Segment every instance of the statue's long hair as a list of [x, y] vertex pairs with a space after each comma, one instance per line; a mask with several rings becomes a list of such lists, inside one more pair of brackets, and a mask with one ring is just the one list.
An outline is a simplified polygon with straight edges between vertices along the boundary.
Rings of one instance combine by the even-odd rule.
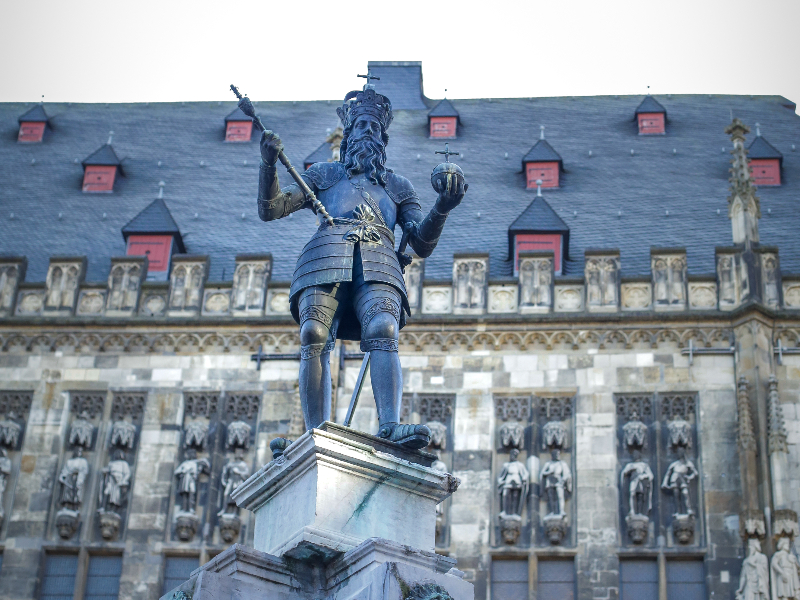
[[350, 140], [353, 123], [343, 130], [343, 138], [340, 150], [340, 160], [345, 166], [348, 176], [353, 176], [363, 171], [369, 181], [377, 185], [385, 185], [387, 180], [387, 172], [385, 166], [387, 158], [385, 149], [389, 139], [388, 135], [381, 127], [381, 135], [379, 139], [371, 136], [357, 140]]

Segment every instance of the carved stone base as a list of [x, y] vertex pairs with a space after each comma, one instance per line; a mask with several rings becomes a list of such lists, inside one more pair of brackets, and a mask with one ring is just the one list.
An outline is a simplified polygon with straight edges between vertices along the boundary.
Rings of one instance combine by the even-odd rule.
[[631, 542], [635, 544], [642, 544], [647, 540], [649, 532], [649, 517], [644, 515], [634, 514], [633, 515], [629, 514], [626, 518], [626, 527], [628, 536]]
[[695, 519], [694, 515], [681, 514], [673, 515], [672, 525], [674, 538], [681, 544], [689, 544], [693, 542], [695, 527]]
[[559, 515], [552, 514], [544, 517], [543, 521], [544, 523], [545, 534], [549, 540], [551, 544], [556, 545], [560, 544], [565, 537], [568, 530], [567, 517]]
[[752, 537], [764, 538], [766, 531], [764, 516], [763, 512], [757, 509], [745, 509], [740, 514], [740, 535], [744, 541]]
[[237, 515], [231, 514], [223, 514], [219, 516], [219, 525], [220, 537], [227, 543], [232, 543], [238, 540], [241, 527], [241, 520]]
[[521, 530], [521, 516], [517, 515], [500, 514], [499, 521], [501, 534], [504, 544], [509, 545], [513, 545], [518, 542]]
[[99, 522], [99, 527], [103, 538], [107, 540], [115, 540], [117, 537], [119, 532], [121, 521], [120, 515], [112, 511], [106, 511], [102, 509], [98, 510]]
[[177, 511], [175, 515], [176, 533], [180, 540], [187, 542], [192, 540], [199, 526], [199, 519], [196, 514], [191, 512]]
[[66, 540], [71, 538], [76, 531], [80, 523], [80, 512], [66, 508], [61, 508], [56, 515], [56, 527], [61, 538]]

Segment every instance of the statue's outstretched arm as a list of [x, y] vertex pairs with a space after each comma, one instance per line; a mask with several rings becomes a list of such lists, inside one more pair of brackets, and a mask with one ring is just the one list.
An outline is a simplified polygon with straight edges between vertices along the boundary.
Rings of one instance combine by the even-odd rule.
[[282, 190], [278, 181], [276, 164], [278, 153], [283, 147], [280, 138], [272, 132], [266, 130], [262, 136], [260, 144], [262, 158], [259, 170], [258, 212], [261, 220], [268, 221], [279, 219], [305, 207], [309, 204], [303, 193], [297, 185], [293, 184]]

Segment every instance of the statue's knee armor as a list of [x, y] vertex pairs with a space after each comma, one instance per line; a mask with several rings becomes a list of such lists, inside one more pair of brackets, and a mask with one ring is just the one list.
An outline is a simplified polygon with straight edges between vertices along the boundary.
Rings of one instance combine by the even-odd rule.
[[338, 286], [332, 286], [330, 290], [321, 286], [317, 286], [304, 290], [299, 302], [301, 359], [310, 359], [332, 351], [335, 344], [336, 334], [336, 324], [335, 317], [338, 306], [338, 295], [340, 291]]
[[398, 351], [400, 305], [398, 300], [388, 297], [379, 297], [369, 304], [369, 308], [365, 311], [361, 319], [362, 331], [361, 348], [364, 352], [375, 350]]

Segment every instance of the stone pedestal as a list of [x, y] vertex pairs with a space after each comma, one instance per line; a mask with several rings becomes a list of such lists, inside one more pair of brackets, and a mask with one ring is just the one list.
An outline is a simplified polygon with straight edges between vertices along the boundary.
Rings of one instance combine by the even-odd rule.
[[426, 597], [447, 600], [473, 600], [473, 586], [464, 580], [453, 559], [435, 553], [436, 506], [457, 489], [459, 479], [431, 468], [436, 456], [423, 452], [406, 450], [387, 441], [327, 422], [294, 441], [283, 454], [260, 469], [232, 494], [238, 505], [255, 513], [254, 550], [236, 544], [193, 573], [187, 582], [164, 596], [164, 600], [178, 600], [185, 597], [200, 600], [234, 597], [241, 600], [271, 598], [290, 600], [323, 597], [327, 600], [421, 600]]

